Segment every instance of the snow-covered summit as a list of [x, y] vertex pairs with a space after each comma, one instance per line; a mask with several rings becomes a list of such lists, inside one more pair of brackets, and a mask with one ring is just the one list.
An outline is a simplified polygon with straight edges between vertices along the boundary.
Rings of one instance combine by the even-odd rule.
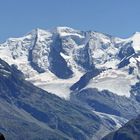
[[[133, 78], [131, 79], [137, 79], [139, 72], [139, 66], [140, 60], [139, 56], [140, 44], [140, 33], [136, 33], [131, 37], [127, 39], [123, 39], [116, 37], [93, 31], [81, 31], [77, 30], [67, 27], [57, 27], [51, 30], [35, 29], [28, 33], [24, 36], [19, 38], [11, 38], [7, 39], [4, 43], [0, 44], [0, 57], [4, 60], [10, 64], [16, 64], [21, 71], [25, 74], [26, 78], [42, 88], [51, 91], [49, 92], [54, 92], [59, 89], [60, 96], [64, 97], [70, 92], [69, 87], [80, 79], [81, 76], [88, 72], [93, 70], [94, 66], [98, 69], [104, 69], [106, 70], [111, 69], [117, 71], [116, 73], [123, 72], [128, 75], [128, 79], [130, 74]], [[65, 83], [61, 88], [60, 83]], [[97, 81], [100, 81], [100, 75], [97, 79]], [[95, 84], [99, 86], [96, 88], [100, 88], [99, 84]], [[110, 89], [101, 87], [101, 89]], [[122, 96], [127, 94], [121, 93]], [[112, 71], [106, 71], [106, 73]], [[122, 89], [120, 92], [124, 92]], [[107, 76], [104, 78], [108, 78]], [[64, 93], [62, 96], [62, 92]]]
[[129, 39], [132, 40], [133, 44], [132, 42], [133, 46], [133, 49], [134, 47], [135, 51], [140, 51], [140, 32], [135, 32], [137, 33], [133, 34], [133, 36]]

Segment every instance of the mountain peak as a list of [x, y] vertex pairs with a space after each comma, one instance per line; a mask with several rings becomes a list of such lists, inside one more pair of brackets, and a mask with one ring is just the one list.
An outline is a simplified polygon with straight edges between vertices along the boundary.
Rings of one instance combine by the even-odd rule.
[[140, 32], [135, 32], [131, 37], [132, 39], [136, 39], [140, 40]]
[[133, 35], [133, 36], [138, 35], [140, 35], [140, 32], [135, 32]]
[[68, 27], [64, 27], [60, 26], [55, 28], [50, 32], [57, 33], [61, 36], [66, 36], [71, 35], [80, 36], [81, 32], [81, 31]]
[[53, 29], [56, 30], [59, 32], [74, 31], [75, 31], [75, 29], [65, 26], [59, 26]]
[[133, 43], [133, 47], [135, 50], [136, 51], [140, 51], [140, 32], [135, 32], [131, 38], [131, 39]]
[[38, 35], [44, 35], [45, 33], [45, 35], [49, 33], [49, 31], [39, 28], [35, 28], [37, 29], [34, 29], [30, 32], [25, 35], [25, 36], [28, 35], [33, 35], [31, 36]]

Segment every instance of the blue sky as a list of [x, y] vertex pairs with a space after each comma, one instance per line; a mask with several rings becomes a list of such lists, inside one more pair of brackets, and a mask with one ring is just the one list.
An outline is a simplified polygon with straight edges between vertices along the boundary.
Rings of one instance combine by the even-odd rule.
[[16, 37], [21, 36], [25, 34], [35, 28], [44, 28], [42, 29], [52, 28], [58, 26], [67, 26], [78, 29], [83, 30], [94, 30], [125, 38], [132, 35], [135, 31], [140, 31], [140, 0], [1, 0], [0, 3], [0, 40], [1, 42], [5, 40], [9, 37]]

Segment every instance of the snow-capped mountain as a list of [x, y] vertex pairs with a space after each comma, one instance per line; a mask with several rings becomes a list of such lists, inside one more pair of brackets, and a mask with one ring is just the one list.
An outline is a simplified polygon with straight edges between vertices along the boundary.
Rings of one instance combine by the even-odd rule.
[[125, 39], [110, 36], [102, 33], [91, 31], [79, 31], [71, 28], [65, 27], [58, 27], [51, 30], [36, 29], [31, 32], [20, 38], [10, 38], [0, 45], [0, 57], [8, 63], [17, 65], [18, 69], [22, 71], [27, 79], [37, 86], [50, 92], [54, 93], [63, 98], [68, 98], [71, 91], [70, 87], [75, 83], [85, 74], [91, 71], [96, 68], [102, 71], [97, 75], [90, 78], [87, 84], [82, 88], [97, 88], [101, 91], [102, 90], [108, 90], [116, 94], [123, 96], [130, 97], [131, 93], [130, 94], [131, 86], [138, 82], [140, 66], [140, 33], [136, 32], [132, 37]]
[[[11, 116], [18, 122], [25, 122], [25, 117], [27, 122], [38, 123], [39, 127], [43, 128], [41, 133], [44, 132], [44, 127], [48, 129], [48, 124], [40, 122], [40, 116], [36, 115], [41, 113], [32, 108], [37, 108], [44, 114], [49, 114], [53, 109], [54, 113], [50, 118], [54, 118], [51, 123], [56, 121], [55, 126], [60, 120], [56, 118], [62, 116], [58, 116], [62, 109], [63, 117], [67, 123], [71, 123], [71, 118], [65, 114], [69, 114], [68, 109], [72, 109], [71, 116], [73, 117], [76, 106], [76, 110], [79, 115], [76, 121], [70, 126], [78, 128], [78, 133], [82, 131], [82, 136], [86, 139], [91, 138], [99, 140], [110, 131], [120, 127], [128, 120], [138, 115], [140, 111], [140, 33], [136, 32], [131, 38], [124, 39], [93, 31], [80, 31], [66, 27], [57, 27], [57, 28], [49, 30], [36, 29], [22, 37], [18, 38], [10, 38], [0, 45], [0, 84], [1, 108], [2, 114], [16, 112], [17, 118], [11, 114]], [[96, 119], [96, 115], [99, 119], [98, 124], [100, 124], [97, 129], [95, 125], [91, 126], [93, 131], [90, 131], [88, 125], [85, 130], [83, 123], [77, 125], [77, 121], [79, 122], [81, 116], [84, 116], [84, 123], [90, 118], [91, 124]], [[29, 110], [22, 104], [23, 102], [32, 106], [31, 110]], [[50, 104], [51, 109], [46, 111], [44, 104], [52, 103]], [[17, 121], [20, 113], [23, 117], [23, 120]], [[72, 132], [67, 136], [76, 139]], [[36, 86], [29, 85], [31, 81]], [[36, 87], [40, 87], [48, 92], [46, 92]], [[64, 100], [58, 97], [68, 99], [68, 101]], [[14, 76], [14, 81], [10, 76]], [[63, 105], [68, 107], [63, 109]], [[59, 130], [54, 132], [59, 134]], [[81, 112], [85, 110], [88, 113]], [[7, 126], [5, 121], [3, 125]], [[56, 96], [49, 93], [51, 93], [58, 95]], [[29, 82], [25, 81], [24, 78], [29, 81]], [[35, 99], [31, 98], [35, 95]], [[63, 132], [59, 135], [63, 136]], [[45, 119], [41, 121], [46, 121], [46, 116]], [[54, 102], [58, 103], [56, 106]], [[66, 133], [70, 131], [67, 129]], [[31, 121], [35, 118], [34, 122]], [[31, 125], [30, 129], [33, 130]], [[2, 120], [5, 117], [1, 117]]]

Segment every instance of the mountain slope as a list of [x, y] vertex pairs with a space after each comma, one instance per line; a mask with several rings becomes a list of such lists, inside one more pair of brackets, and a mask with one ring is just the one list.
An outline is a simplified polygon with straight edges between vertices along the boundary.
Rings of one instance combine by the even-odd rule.
[[112, 133], [108, 135], [104, 138], [101, 140], [139, 140], [140, 136], [140, 116], [139, 116], [136, 118], [131, 120], [126, 124], [118, 130], [114, 132], [112, 132]]
[[[63, 100], [56, 96], [34, 86], [30, 83], [24, 80], [23, 74], [14, 67], [9, 66], [7, 63], [0, 59], [0, 123], [0, 130], [5, 136], [7, 140], [13, 140], [26, 139], [30, 140], [37, 139], [48, 140], [46, 139], [64, 140], [68, 139], [75, 140], [79, 139], [82, 140], [88, 140], [93, 138], [94, 140], [102, 137], [113, 130], [119, 127], [127, 121], [122, 118], [115, 118], [108, 116], [104, 116], [90, 110], [81, 106], [76, 103], [72, 103], [68, 101]], [[99, 132], [104, 128], [104, 133], [100, 134]]]

